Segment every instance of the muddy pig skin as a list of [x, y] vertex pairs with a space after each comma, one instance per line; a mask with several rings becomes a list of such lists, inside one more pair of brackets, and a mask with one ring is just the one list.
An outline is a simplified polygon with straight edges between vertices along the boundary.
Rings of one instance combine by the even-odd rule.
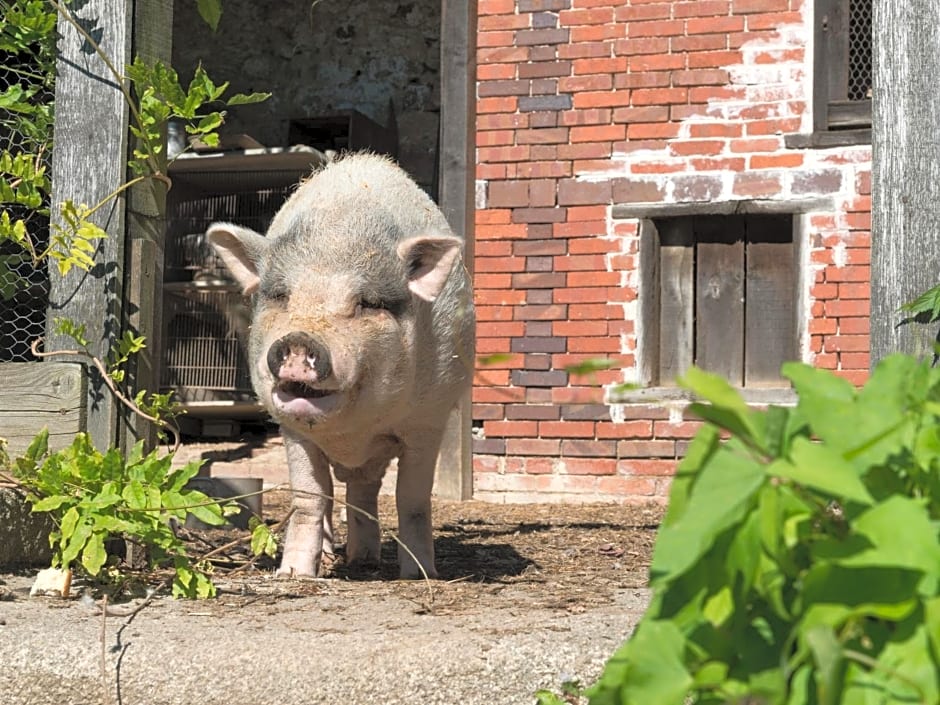
[[[279, 575], [315, 576], [323, 555], [333, 553], [332, 512], [333, 474], [347, 485], [347, 502], [375, 516], [381, 480], [391, 459], [398, 457], [396, 498], [400, 537], [429, 576], [435, 576], [430, 500], [436, 458], [449, 413], [472, 379], [474, 315], [470, 282], [462, 258], [463, 241], [454, 235], [436, 204], [399, 168], [385, 158], [360, 152], [331, 162], [303, 182], [274, 218], [266, 236], [230, 223], [214, 223], [206, 235], [252, 303], [249, 355], [254, 388], [261, 402], [280, 425], [287, 452], [294, 507], [287, 531]], [[376, 564], [381, 556], [379, 525], [350, 508], [346, 555], [350, 563]], [[399, 547], [400, 574], [411, 579], [422, 575], [415, 559]]]

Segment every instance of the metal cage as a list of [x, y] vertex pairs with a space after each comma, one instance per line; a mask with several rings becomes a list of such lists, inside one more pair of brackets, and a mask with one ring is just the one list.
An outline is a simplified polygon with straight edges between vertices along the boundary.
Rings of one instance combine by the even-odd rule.
[[224, 414], [237, 415], [259, 410], [251, 388], [247, 352], [247, 337], [250, 314], [247, 301], [205, 239], [205, 231], [213, 221], [230, 221], [263, 233], [298, 182], [326, 159], [319, 151], [255, 150], [248, 152], [178, 159], [169, 169], [173, 185], [168, 195], [163, 322], [162, 391], [174, 391], [191, 414]]

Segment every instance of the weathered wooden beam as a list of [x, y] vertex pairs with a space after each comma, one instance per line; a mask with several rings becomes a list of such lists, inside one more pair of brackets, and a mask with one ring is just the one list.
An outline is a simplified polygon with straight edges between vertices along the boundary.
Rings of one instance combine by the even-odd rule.
[[936, 137], [936, 119], [940, 112], [940, 5], [933, 0], [873, 0], [873, 67], [874, 75], [873, 120], [871, 320], [871, 348], [873, 364], [890, 353], [903, 352], [924, 357], [932, 355], [936, 327], [914, 323], [903, 324], [899, 306], [940, 282], [940, 144]]
[[36, 362], [32, 363], [3, 363], [3, 377], [0, 381], [0, 436], [8, 441], [8, 452], [12, 457], [23, 452], [38, 433], [44, 428], [49, 429], [49, 447], [54, 450], [67, 446], [84, 426], [86, 387], [86, 377], [83, 365], [75, 363]]
[[[465, 238], [464, 260], [472, 275], [474, 252], [473, 241], [475, 162], [475, 57], [477, 0], [442, 0], [441, 41], [441, 117], [439, 161], [440, 165], [439, 204], [454, 231]], [[436, 495], [451, 499], [469, 499], [472, 495], [471, 401], [469, 391], [459, 403], [451, 418], [440, 454], [436, 484]], [[471, 359], [466, 362], [472, 367], [475, 361]]]
[[[164, 180], [151, 179], [132, 188], [129, 193], [127, 207], [127, 228], [126, 275], [124, 292], [126, 327], [135, 334], [146, 338], [146, 348], [131, 359], [127, 383], [135, 390], [159, 391], [163, 347], [162, 323], [167, 187]], [[158, 60], [169, 67], [172, 59], [173, 0], [150, 0], [136, 3], [132, 45], [134, 53], [150, 65]], [[151, 448], [156, 441], [156, 426], [147, 420], [124, 412], [124, 422], [119, 430], [119, 443], [125, 447], [142, 438]], [[162, 173], [166, 173], [166, 151], [158, 159]]]
[[[70, 21], [60, 16], [54, 127], [52, 212], [53, 229], [64, 226], [55, 206], [66, 201], [93, 206], [104, 203], [91, 219], [108, 233], [108, 238], [100, 242], [94, 254], [95, 266], [88, 272], [73, 269], [67, 276], [60, 276], [54, 267], [50, 277], [49, 307], [45, 350], [73, 349], [74, 341], [54, 332], [54, 318], [66, 318], [85, 325], [91, 351], [104, 360], [114, 341], [120, 337], [122, 325], [121, 293], [123, 288], [125, 241], [125, 205], [123, 195], [107, 200], [126, 180], [127, 162], [128, 108], [119, 84], [97, 51]], [[133, 4], [118, 0], [91, 0], [66, 10], [92, 36], [114, 67], [120, 71], [131, 59], [131, 24]], [[117, 441], [118, 403], [109, 393], [97, 371], [90, 368], [87, 389], [87, 430], [97, 448], [109, 447]]]

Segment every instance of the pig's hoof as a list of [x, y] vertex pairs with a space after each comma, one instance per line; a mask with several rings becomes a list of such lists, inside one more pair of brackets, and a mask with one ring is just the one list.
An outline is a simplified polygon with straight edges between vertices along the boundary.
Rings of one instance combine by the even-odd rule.
[[426, 576], [416, 565], [409, 568], [403, 568], [400, 574], [400, 578], [406, 580], [421, 580], [426, 578], [431, 579], [437, 579], [438, 575], [436, 569], [432, 567], [426, 571]]

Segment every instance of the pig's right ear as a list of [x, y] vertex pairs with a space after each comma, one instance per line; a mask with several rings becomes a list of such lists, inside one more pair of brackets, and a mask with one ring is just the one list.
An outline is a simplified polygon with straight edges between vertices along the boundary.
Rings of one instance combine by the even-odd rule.
[[207, 231], [207, 240], [219, 255], [230, 272], [241, 286], [245, 294], [250, 294], [257, 290], [260, 283], [260, 277], [258, 273], [258, 263], [268, 243], [264, 236], [252, 230], [228, 223], [213, 223]]

